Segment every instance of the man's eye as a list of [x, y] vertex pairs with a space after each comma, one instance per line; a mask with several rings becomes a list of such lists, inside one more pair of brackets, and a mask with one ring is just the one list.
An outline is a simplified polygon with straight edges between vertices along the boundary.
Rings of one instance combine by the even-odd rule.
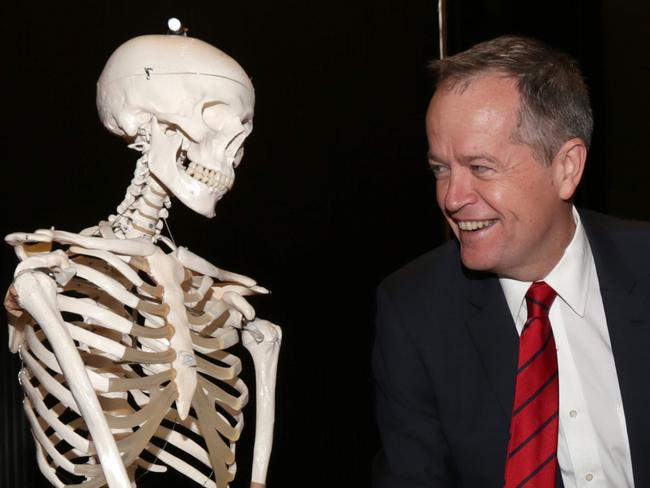
[[471, 165], [471, 171], [474, 173], [479, 175], [488, 173], [493, 169], [489, 167], [481, 165]]
[[438, 164], [432, 164], [431, 166], [430, 164], [430, 169], [436, 179], [442, 178], [443, 177], [448, 173], [448, 169], [446, 166]]

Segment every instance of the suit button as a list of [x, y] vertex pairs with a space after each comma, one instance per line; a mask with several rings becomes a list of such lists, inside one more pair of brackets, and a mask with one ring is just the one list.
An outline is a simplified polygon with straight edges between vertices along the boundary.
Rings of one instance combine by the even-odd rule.
[[593, 480], [593, 474], [589, 473], [585, 476], [586, 481], [588, 481], [588, 482]]

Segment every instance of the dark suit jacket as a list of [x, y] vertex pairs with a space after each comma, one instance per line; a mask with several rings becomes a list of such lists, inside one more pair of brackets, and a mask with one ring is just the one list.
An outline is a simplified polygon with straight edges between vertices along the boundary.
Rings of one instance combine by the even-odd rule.
[[[452, 241], [414, 261], [386, 279], [378, 289], [377, 337], [372, 359], [377, 385], [377, 416], [383, 448], [375, 460], [373, 475], [375, 487], [460, 487], [491, 488], [502, 487], [518, 351], [518, 335], [498, 280], [494, 275], [469, 272], [461, 266], [457, 243]], [[619, 220], [583, 210], [581, 217], [595, 260], [625, 412], [636, 488], [650, 488], [650, 225]]]

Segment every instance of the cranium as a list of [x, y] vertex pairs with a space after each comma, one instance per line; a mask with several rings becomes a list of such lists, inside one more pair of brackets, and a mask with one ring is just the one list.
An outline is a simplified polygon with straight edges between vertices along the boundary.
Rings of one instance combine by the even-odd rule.
[[200, 40], [184, 36], [166, 35], [149, 35], [131, 39], [119, 47], [110, 57], [98, 81], [97, 90], [97, 105], [102, 122], [112, 132], [137, 143], [148, 152], [149, 170], [169, 191], [194, 211], [209, 217], [213, 216], [216, 203], [234, 183], [234, 169], [239, 163], [243, 154], [243, 142], [251, 131], [254, 103], [254, 91], [249, 78], [236, 61], [218, 49]]

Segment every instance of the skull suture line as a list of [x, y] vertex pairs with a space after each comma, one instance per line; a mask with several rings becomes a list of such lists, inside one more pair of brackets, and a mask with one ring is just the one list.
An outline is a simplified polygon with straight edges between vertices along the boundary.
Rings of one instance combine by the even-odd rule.
[[108, 61], [98, 81], [97, 102], [101, 120], [108, 129], [114, 133], [148, 145], [150, 171], [167, 189], [192, 210], [209, 217], [214, 216], [215, 203], [233, 186], [235, 169], [243, 155], [243, 142], [251, 131], [254, 103], [254, 91], [248, 76], [234, 60], [218, 49], [199, 40], [180, 36], [143, 36], [128, 41], [116, 50]]

